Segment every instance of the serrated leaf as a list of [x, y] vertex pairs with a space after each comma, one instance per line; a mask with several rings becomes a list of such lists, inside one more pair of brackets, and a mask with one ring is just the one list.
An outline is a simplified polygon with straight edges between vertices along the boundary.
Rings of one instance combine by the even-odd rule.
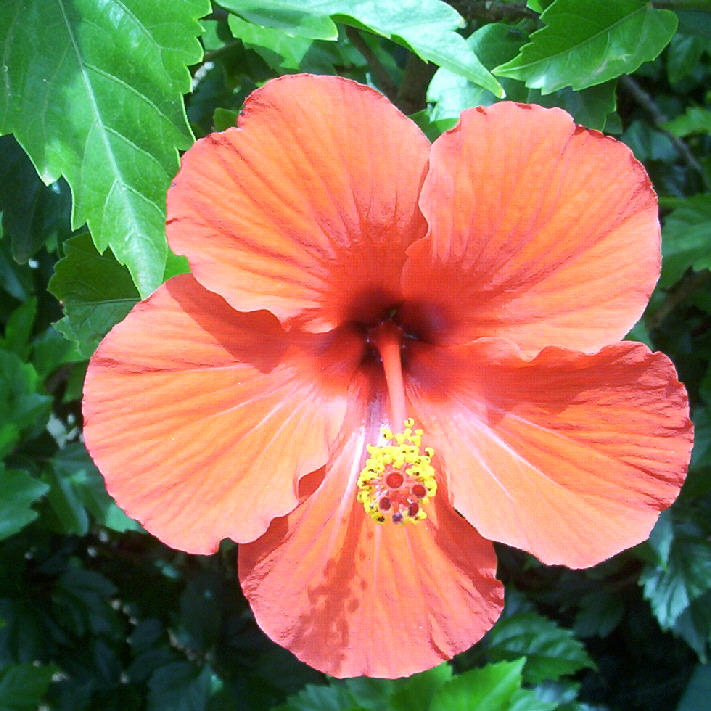
[[[305, 55], [311, 46], [312, 40], [299, 36], [291, 37], [282, 31], [268, 27], [262, 27], [246, 21], [235, 15], [229, 15], [228, 20], [229, 28], [235, 38], [239, 39], [247, 46], [255, 47], [265, 61], [276, 70], [298, 70]], [[277, 60], [272, 59], [268, 54], [273, 54]], [[263, 50], [267, 50], [266, 54]]]
[[192, 141], [181, 98], [191, 88], [187, 66], [201, 59], [197, 18], [211, 10], [208, 0], [104, 0], [8, 0], [0, 5], [0, 44], [3, 53], [2, 78], [5, 90], [0, 95], [0, 133], [13, 132], [46, 184], [64, 176], [73, 191], [73, 228], [87, 222], [97, 248], [103, 252], [109, 245], [120, 262], [127, 265], [140, 292], [145, 296], [162, 282], [168, 249], [165, 238], [165, 192], [178, 166], [178, 149], [188, 148]]
[[309, 39], [332, 40], [338, 39], [338, 28], [329, 16], [329, 12], [325, 11], [321, 14], [307, 7], [301, 8], [297, 2], [273, 0], [266, 2], [259, 0], [220, 0], [219, 4], [223, 7], [237, 13], [254, 25], [278, 30], [291, 37], [301, 37]]
[[706, 664], [708, 657], [708, 648], [711, 643], [711, 590], [694, 600], [684, 612], [677, 618], [672, 629], [676, 635], [683, 639], [697, 654], [700, 660]]
[[206, 664], [201, 670], [189, 662], [182, 661], [169, 664], [155, 671], [148, 682], [149, 692], [147, 707], [148, 711], [205, 711], [209, 700], [212, 671]]
[[683, 114], [662, 125], [664, 129], [677, 136], [685, 136], [697, 133], [711, 133], [711, 110], [699, 107], [689, 107]]
[[287, 699], [286, 703], [273, 711], [354, 711], [359, 708], [356, 700], [343, 684], [334, 683], [330, 685], [307, 685], [303, 690]]
[[707, 539], [700, 532], [683, 529], [676, 533], [666, 567], [647, 565], [643, 570], [639, 580], [643, 588], [644, 597], [650, 602], [653, 612], [663, 629], [670, 629], [679, 617], [693, 601], [711, 589], [711, 548]]
[[620, 597], [604, 590], [600, 590], [583, 597], [580, 602], [580, 608], [576, 616], [574, 628], [576, 634], [581, 637], [588, 637], [597, 636], [603, 638], [608, 636], [619, 624], [624, 614], [624, 606]]
[[454, 30], [464, 25], [463, 19], [455, 9], [440, 0], [386, 0], [376, 3], [366, 0], [225, 0], [219, 4], [236, 12], [246, 19], [262, 24], [268, 24], [270, 14], [278, 18], [285, 13], [307, 14], [318, 18], [329, 17], [368, 30], [407, 47], [425, 61], [430, 61], [468, 78], [475, 83], [489, 90], [500, 98], [504, 94], [501, 86], [467, 45], [465, 39]]
[[88, 233], [70, 239], [64, 244], [65, 256], [56, 263], [55, 272], [48, 285], [48, 290], [63, 303], [65, 317], [54, 326], [67, 338], [76, 342], [81, 355], [88, 357], [93, 353], [99, 342], [115, 323], [123, 319], [138, 300], [139, 295], [127, 270], [123, 267], [107, 252], [101, 256], [96, 250]]
[[522, 670], [525, 659], [510, 662], [501, 662], [470, 670], [456, 676], [438, 689], [432, 700], [430, 711], [509, 711], [516, 695], [521, 690]]
[[673, 11], [654, 9], [650, 3], [639, 0], [616, 0], [612, 2], [601, 2], [597, 0], [555, 0], [541, 16], [544, 27], [534, 33], [515, 58], [496, 68], [493, 73], [498, 76], [509, 77], [524, 81], [528, 87], [541, 90], [545, 94], [569, 86], [576, 90], [602, 83], [621, 75], [635, 71], [642, 63], [656, 58], [675, 33], [678, 22]]
[[485, 637], [485, 644], [488, 657], [493, 660], [506, 659], [510, 660], [525, 656], [526, 660], [524, 675], [526, 681], [535, 683], [548, 679], [553, 681], [566, 674], [571, 674], [585, 667], [592, 667], [593, 664], [582, 643], [574, 637], [572, 631], [559, 626], [554, 622], [533, 612], [525, 612], [511, 615], [500, 620]]
[[109, 598], [117, 592], [116, 588], [109, 580], [99, 573], [81, 568], [71, 568], [60, 576], [52, 596], [53, 607], [57, 618], [63, 627], [70, 630], [75, 636], [109, 634], [120, 629], [119, 617]]
[[22, 435], [35, 436], [44, 428], [51, 406], [51, 398], [39, 391], [41, 386], [36, 372], [31, 364], [25, 363], [15, 354], [0, 349], [0, 458], [12, 450], [19, 441]]
[[52, 666], [37, 666], [30, 663], [10, 665], [0, 669], [0, 710], [5, 711], [35, 711], [38, 707], [48, 689], [53, 674], [57, 669]]
[[438, 689], [448, 682], [454, 677], [451, 666], [446, 663], [424, 672], [413, 675], [407, 679], [401, 680], [389, 700], [389, 706], [392, 711], [429, 711], [431, 701]]
[[61, 450], [51, 459], [45, 475], [47, 481], [50, 485], [48, 496], [49, 503], [64, 533], [84, 536], [88, 532], [91, 519], [106, 527], [119, 532], [130, 530], [141, 530], [141, 526], [118, 508], [106, 491], [103, 479], [91, 460], [83, 444], [74, 442]]
[[46, 493], [49, 487], [45, 484], [24, 471], [14, 470], [6, 470], [4, 464], [0, 461], [0, 540], [13, 535], [36, 518], [38, 514], [30, 507], [34, 502]]
[[10, 239], [13, 258], [20, 263], [26, 263], [46, 242], [51, 249], [59, 240], [71, 235], [69, 215], [71, 198], [66, 182], [62, 180], [47, 186], [42, 183], [26, 154], [14, 138], [10, 135], [0, 137], [0, 209], [2, 213], [3, 231]]
[[688, 268], [698, 270], [711, 268], [711, 192], [684, 198], [675, 199], [673, 203], [674, 209], [663, 221], [662, 240], [663, 263], [659, 286], [665, 289], [677, 282]]

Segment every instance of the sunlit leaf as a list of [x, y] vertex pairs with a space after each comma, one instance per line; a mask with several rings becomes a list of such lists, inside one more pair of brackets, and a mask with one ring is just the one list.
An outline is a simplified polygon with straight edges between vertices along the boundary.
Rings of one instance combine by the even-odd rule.
[[86, 222], [100, 252], [110, 246], [120, 262], [127, 265], [142, 295], [146, 295], [162, 282], [167, 252], [164, 229], [165, 192], [178, 166], [178, 149], [188, 147], [192, 141], [181, 99], [191, 86], [187, 66], [201, 59], [198, 17], [210, 11], [208, 0], [158, 0], [148, 3], [138, 0], [7, 0], [0, 5], [0, 45], [3, 57], [1, 76], [5, 90], [0, 95], [0, 133], [13, 132], [47, 184], [64, 175], [71, 187], [74, 201], [72, 223], [75, 228]]
[[468, 47], [464, 38], [454, 30], [465, 24], [456, 10], [441, 0], [389, 0], [376, 3], [369, 0], [224, 0], [219, 3], [252, 22], [272, 27], [284, 27], [284, 17], [298, 17], [309, 16], [322, 19], [329, 17], [366, 29], [408, 47], [423, 60], [430, 61], [468, 78], [498, 96], [503, 94], [500, 84], [483, 65], [474, 52]]
[[522, 670], [525, 660], [521, 659], [511, 662], [501, 662], [470, 670], [456, 676], [438, 689], [434, 696], [429, 711], [505, 711], [518, 710], [543, 711], [554, 708], [555, 704], [546, 704], [535, 699], [530, 692], [522, 694]]
[[569, 86], [576, 90], [605, 82], [620, 75], [635, 71], [642, 63], [656, 58], [672, 37], [677, 27], [677, 19], [673, 11], [654, 9], [649, 1], [637, 0], [616, 0], [612, 2], [601, 2], [597, 0], [555, 0], [541, 16], [544, 27], [533, 34], [530, 43], [524, 45], [517, 56], [494, 70], [494, 75], [519, 79], [531, 88], [539, 89], [545, 94]]
[[685, 136], [697, 133], [711, 133], [711, 110], [699, 107], [689, 107], [683, 114], [664, 124], [663, 128], [675, 135], [680, 136]]

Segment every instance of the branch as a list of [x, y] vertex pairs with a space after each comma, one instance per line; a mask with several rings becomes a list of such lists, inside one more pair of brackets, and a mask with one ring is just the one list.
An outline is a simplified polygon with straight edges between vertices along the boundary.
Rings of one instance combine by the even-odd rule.
[[434, 64], [425, 62], [414, 54], [410, 52], [407, 62], [402, 82], [398, 91], [395, 103], [405, 114], [411, 114], [426, 108], [426, 93], [430, 82], [437, 68]]
[[677, 306], [683, 302], [695, 292], [706, 284], [711, 276], [711, 271], [707, 270], [696, 271], [689, 271], [685, 275], [675, 286], [669, 293], [667, 297], [660, 307], [646, 318], [646, 324], [649, 329], [653, 329], [658, 328]]
[[501, 20], [512, 20], [525, 18], [536, 19], [540, 16], [525, 6], [525, 3], [519, 4], [504, 3], [487, 0], [448, 0], [448, 4], [456, 9], [465, 19], [486, 22], [495, 22]]
[[699, 173], [704, 183], [706, 182], [703, 169], [693, 154], [684, 141], [665, 130], [662, 126], [668, 119], [650, 95], [630, 76], [621, 76], [619, 79], [619, 84], [649, 115], [656, 127], [667, 135], [686, 163]]
[[346, 26], [346, 36], [352, 44], [360, 53], [364, 57], [384, 94], [392, 101], [395, 102], [397, 97], [398, 91], [396, 86], [386, 69], [356, 29], [350, 26]]

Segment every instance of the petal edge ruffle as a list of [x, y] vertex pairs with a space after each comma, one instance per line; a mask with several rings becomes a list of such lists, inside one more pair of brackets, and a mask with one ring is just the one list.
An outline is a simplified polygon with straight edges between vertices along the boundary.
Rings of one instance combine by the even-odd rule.
[[108, 491], [125, 511], [166, 544], [192, 553], [212, 553], [224, 537], [246, 542], [263, 534], [273, 517], [285, 514], [297, 504], [297, 479], [325, 463], [331, 443], [338, 433], [345, 411], [345, 392], [350, 373], [360, 355], [359, 345], [344, 334], [337, 340], [323, 334], [285, 334], [274, 316], [266, 312], [242, 314], [233, 310], [220, 297], [205, 290], [189, 274], [173, 278], [137, 306], [107, 335], [90, 361], [84, 389], [84, 434], [87, 448], [105, 478]]
[[674, 501], [685, 478], [693, 439], [686, 394], [669, 359], [639, 343], [623, 342], [590, 355], [554, 348], [544, 349], [534, 360], [523, 360], [515, 347], [505, 341], [485, 340], [470, 345], [420, 353], [411, 359], [410, 396], [416, 414], [443, 460], [454, 506], [486, 537], [526, 550], [548, 564], [563, 564], [573, 568], [590, 566], [646, 539], [660, 512]]

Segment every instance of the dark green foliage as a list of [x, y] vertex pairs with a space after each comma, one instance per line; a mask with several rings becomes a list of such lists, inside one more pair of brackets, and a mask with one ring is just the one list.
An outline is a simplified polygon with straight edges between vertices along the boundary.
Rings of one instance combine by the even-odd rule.
[[[0, 711], [444, 711], [705, 711], [711, 691], [711, 50], [711, 9], [708, 2], [624, 0], [415, 1], [263, 0], [6, 0], [0, 4], [0, 254]], [[233, 124], [246, 94], [273, 76], [301, 71], [339, 75], [374, 84], [412, 116], [432, 140], [454, 125], [461, 110], [501, 98], [563, 107], [581, 124], [622, 137], [648, 170], [661, 200], [664, 258], [662, 276], [647, 311], [630, 336], [670, 355], [689, 391], [697, 438], [687, 482], [676, 504], [661, 517], [648, 541], [592, 569], [576, 571], [542, 565], [523, 553], [499, 545], [499, 574], [507, 589], [506, 613], [481, 642], [449, 663], [403, 680], [329, 680], [268, 640], [255, 623], [237, 582], [235, 545], [226, 542], [214, 556], [192, 556], [164, 547], [114, 505], [81, 440], [81, 385], [88, 360], [107, 331], [158, 284], [188, 267], [167, 249], [164, 226], [166, 190], [178, 167], [178, 153], [198, 137]]]

